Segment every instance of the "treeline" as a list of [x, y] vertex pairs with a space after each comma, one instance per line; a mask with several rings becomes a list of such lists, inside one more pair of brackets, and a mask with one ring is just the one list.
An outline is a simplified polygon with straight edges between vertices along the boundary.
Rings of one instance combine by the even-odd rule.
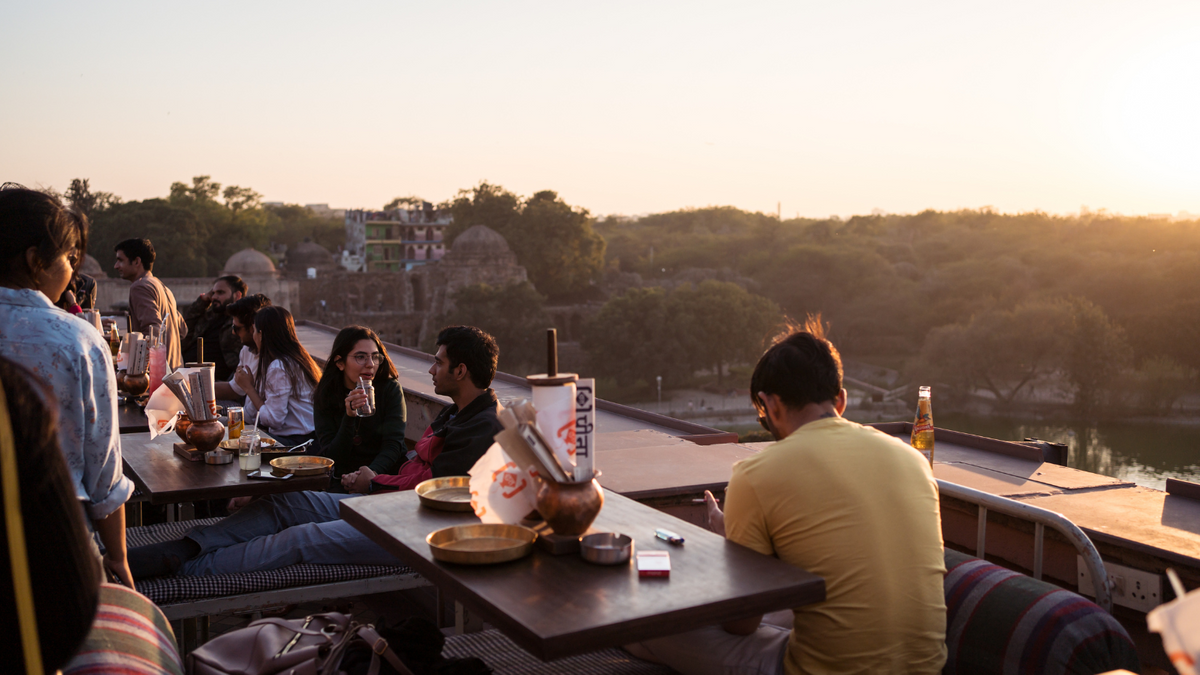
[[1119, 405], [1166, 411], [1180, 394], [1195, 387], [1200, 355], [1194, 347], [1200, 327], [1200, 222], [1086, 213], [1076, 216], [1054, 216], [1040, 212], [1005, 215], [987, 209], [815, 220], [785, 220], [726, 207], [678, 211], [634, 219], [608, 218], [595, 227], [606, 238], [610, 279], [636, 274], [643, 283], [668, 283], [692, 267], [726, 268], [795, 318], [820, 311], [831, 324], [831, 336], [847, 356], [902, 370], [925, 383], [935, 379], [962, 392], [986, 390], [1004, 404], [1029, 400], [1032, 381], [1057, 380], [1082, 411], [1093, 413]]
[[172, 183], [167, 197], [127, 202], [110, 193], [91, 190], [88, 179], [75, 179], [61, 197], [87, 214], [92, 224], [88, 251], [110, 275], [113, 245], [126, 238], [143, 237], [151, 239], [156, 249], [155, 272], [162, 276], [179, 277], [217, 276], [232, 253], [251, 246], [269, 254], [270, 244], [293, 245], [309, 238], [333, 252], [345, 243], [345, 229], [343, 220], [321, 217], [301, 205], [263, 206], [260, 194], [249, 188], [221, 185], [207, 176], [197, 176], [190, 184], [179, 182]]

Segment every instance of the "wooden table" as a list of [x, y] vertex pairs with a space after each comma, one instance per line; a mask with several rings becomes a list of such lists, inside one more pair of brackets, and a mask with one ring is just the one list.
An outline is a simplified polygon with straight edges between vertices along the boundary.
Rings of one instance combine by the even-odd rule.
[[[669, 550], [672, 572], [667, 579], [639, 578], [634, 563], [612, 567], [594, 566], [575, 555], [554, 556], [536, 549], [530, 557], [496, 566], [463, 566], [434, 561], [424, 537], [439, 528], [478, 521], [472, 513], [448, 513], [422, 508], [412, 491], [342, 501], [340, 507], [342, 517], [458, 601], [500, 629], [528, 652], [547, 660], [672, 634], [723, 622], [824, 600], [824, 580], [810, 573], [728, 541], [703, 529], [606, 490], [605, 505], [594, 526], [597, 530], [620, 532], [634, 537], [636, 550]], [[657, 527], [667, 528], [685, 537], [685, 545], [675, 547], [653, 537]]]
[[246, 478], [247, 472], [241, 471], [237, 461], [223, 465], [214, 465], [186, 460], [173, 452], [173, 443], [180, 441], [175, 433], [160, 435], [152, 441], [148, 433], [126, 434], [120, 437], [125, 474], [141, 489], [151, 504], [171, 504], [246, 496], [253, 496], [303, 490], [326, 490], [330, 484], [328, 476], [296, 477], [285, 480], [253, 480]]
[[142, 433], [148, 433], [148, 420], [143, 409], [135, 403], [129, 402], [118, 403], [117, 410], [119, 429], [119, 434]]

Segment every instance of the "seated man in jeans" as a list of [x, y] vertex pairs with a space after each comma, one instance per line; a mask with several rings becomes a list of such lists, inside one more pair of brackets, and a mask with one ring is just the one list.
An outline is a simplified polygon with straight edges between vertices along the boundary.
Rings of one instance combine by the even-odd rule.
[[[400, 561], [340, 518], [339, 501], [356, 495], [308, 491], [273, 495], [259, 499], [218, 523], [194, 529], [182, 539], [131, 549], [128, 558], [135, 579], [172, 574], [198, 576], [268, 570], [300, 563], [329, 564], [397, 565]], [[457, 326], [444, 329], [438, 336], [438, 352], [430, 371], [436, 394], [450, 397], [454, 403], [437, 416], [426, 432], [426, 439], [440, 439], [426, 442], [427, 454], [408, 460], [428, 463], [421, 468], [434, 476], [464, 474], [485, 453], [502, 427], [497, 417], [498, 399], [489, 387], [496, 370], [499, 349], [491, 336], [476, 327]], [[370, 486], [372, 492], [394, 489], [395, 482], [386, 476], [368, 475], [360, 470], [347, 486], [352, 489], [354, 479], [362, 479], [364, 492]], [[434, 462], [440, 455], [453, 453], [453, 461]]]
[[633, 655], [667, 664], [681, 673], [797, 674], [820, 673], [940, 673], [946, 658], [943, 554], [937, 489], [928, 463], [919, 452], [891, 436], [842, 418], [846, 403], [840, 358], [818, 321], [810, 320], [807, 327], [780, 340], [760, 358], [751, 380], [751, 400], [760, 413], [759, 420], [778, 442], [734, 465], [723, 515], [708, 492], [710, 528], [735, 542], [817, 574], [826, 580], [826, 600], [796, 609], [791, 620], [756, 617], [627, 646]]

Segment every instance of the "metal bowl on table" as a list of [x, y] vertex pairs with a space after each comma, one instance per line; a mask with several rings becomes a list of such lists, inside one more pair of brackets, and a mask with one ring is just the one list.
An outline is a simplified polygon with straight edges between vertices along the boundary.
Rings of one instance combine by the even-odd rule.
[[228, 464], [232, 462], [235, 454], [219, 449], [206, 452], [204, 456], [207, 464], [219, 465]]
[[585, 560], [592, 563], [602, 565], [615, 565], [626, 563], [631, 559], [633, 547], [633, 541], [631, 537], [617, 533], [602, 532], [584, 536], [580, 540], [580, 553]]
[[440, 561], [460, 564], [477, 565], [495, 564], [515, 560], [529, 555], [537, 538], [537, 533], [528, 528], [517, 525], [477, 523], [443, 528], [428, 535], [426, 539], [434, 558]]
[[280, 476], [290, 474], [299, 477], [323, 475], [329, 473], [334, 463], [332, 459], [326, 457], [312, 456], [297, 456], [295, 457], [281, 457], [271, 460], [272, 473]]
[[415, 491], [422, 506], [437, 510], [456, 512], [467, 512], [472, 511], [469, 482], [470, 476], [450, 476], [430, 479], [422, 482], [416, 486]]

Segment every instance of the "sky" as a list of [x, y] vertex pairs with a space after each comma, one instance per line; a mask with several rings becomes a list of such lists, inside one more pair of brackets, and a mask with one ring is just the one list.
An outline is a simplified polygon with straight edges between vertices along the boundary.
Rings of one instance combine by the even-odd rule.
[[437, 203], [485, 180], [526, 196], [546, 188], [595, 214], [638, 214], [717, 205], [804, 217], [991, 207], [1002, 212], [1108, 210], [1122, 214], [1200, 212], [1200, 2], [922, 2], [454, 2], [42, 2], [8, 3], [0, 53], [0, 180], [63, 189], [75, 177], [128, 200], [165, 196], [171, 183], [204, 174], [223, 184], [251, 187], [270, 201], [329, 204], [336, 208], [378, 208], [395, 196], [416, 195]]

